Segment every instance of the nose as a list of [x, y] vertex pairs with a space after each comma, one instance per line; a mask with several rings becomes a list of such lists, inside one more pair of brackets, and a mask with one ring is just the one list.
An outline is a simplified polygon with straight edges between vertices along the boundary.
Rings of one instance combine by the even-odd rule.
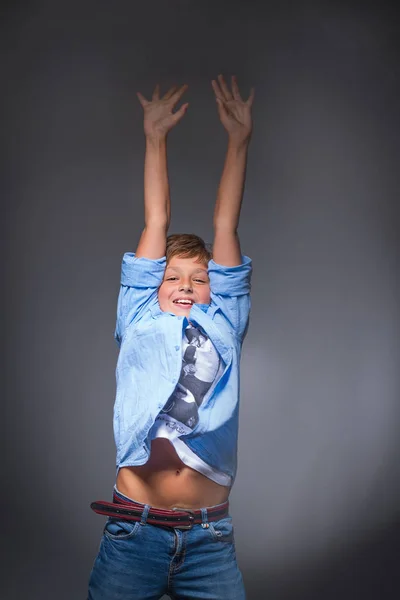
[[179, 287], [179, 291], [183, 291], [184, 290], [188, 291], [192, 291], [192, 287], [190, 283], [182, 283]]

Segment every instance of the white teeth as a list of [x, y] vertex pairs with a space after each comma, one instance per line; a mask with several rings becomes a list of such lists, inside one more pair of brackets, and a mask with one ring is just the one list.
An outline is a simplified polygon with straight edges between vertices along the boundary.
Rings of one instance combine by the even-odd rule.
[[177, 300], [179, 301], [174, 301], [175, 303], [180, 304], [190, 304], [191, 306], [192, 302], [191, 301], [181, 300]]

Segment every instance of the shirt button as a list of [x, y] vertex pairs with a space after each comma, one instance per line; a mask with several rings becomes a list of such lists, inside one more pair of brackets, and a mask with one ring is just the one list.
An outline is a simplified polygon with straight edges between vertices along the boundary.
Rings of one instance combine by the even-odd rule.
[[180, 346], [176, 345], [175, 348], [175, 349], [177, 352], [180, 348]]

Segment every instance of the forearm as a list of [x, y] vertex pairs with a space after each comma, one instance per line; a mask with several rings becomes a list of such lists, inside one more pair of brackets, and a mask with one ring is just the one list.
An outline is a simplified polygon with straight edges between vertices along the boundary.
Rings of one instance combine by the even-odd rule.
[[146, 144], [144, 170], [144, 211], [145, 227], [152, 224], [163, 225], [168, 229], [170, 221], [170, 199], [168, 175], [167, 164], [167, 136], [151, 138], [146, 136]]
[[229, 138], [227, 151], [225, 161], [217, 195], [213, 221], [214, 229], [220, 229], [231, 232], [236, 232], [239, 223], [240, 213], [243, 196], [246, 173], [247, 160], [249, 140], [239, 143]]

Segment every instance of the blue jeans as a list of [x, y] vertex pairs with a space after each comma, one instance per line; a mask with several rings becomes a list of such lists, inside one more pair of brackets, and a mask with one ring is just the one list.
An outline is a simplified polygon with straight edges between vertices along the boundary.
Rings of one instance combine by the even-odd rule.
[[[88, 600], [159, 600], [165, 593], [175, 600], [245, 600], [245, 591], [242, 577], [236, 561], [234, 534], [231, 515], [208, 524], [207, 511], [203, 508], [203, 523], [195, 525], [189, 530], [157, 526], [147, 523], [145, 519], [150, 506], [143, 504], [142, 522], [108, 518], [105, 525], [99, 551], [90, 576]], [[133, 500], [116, 491], [117, 495], [124, 500]]]

